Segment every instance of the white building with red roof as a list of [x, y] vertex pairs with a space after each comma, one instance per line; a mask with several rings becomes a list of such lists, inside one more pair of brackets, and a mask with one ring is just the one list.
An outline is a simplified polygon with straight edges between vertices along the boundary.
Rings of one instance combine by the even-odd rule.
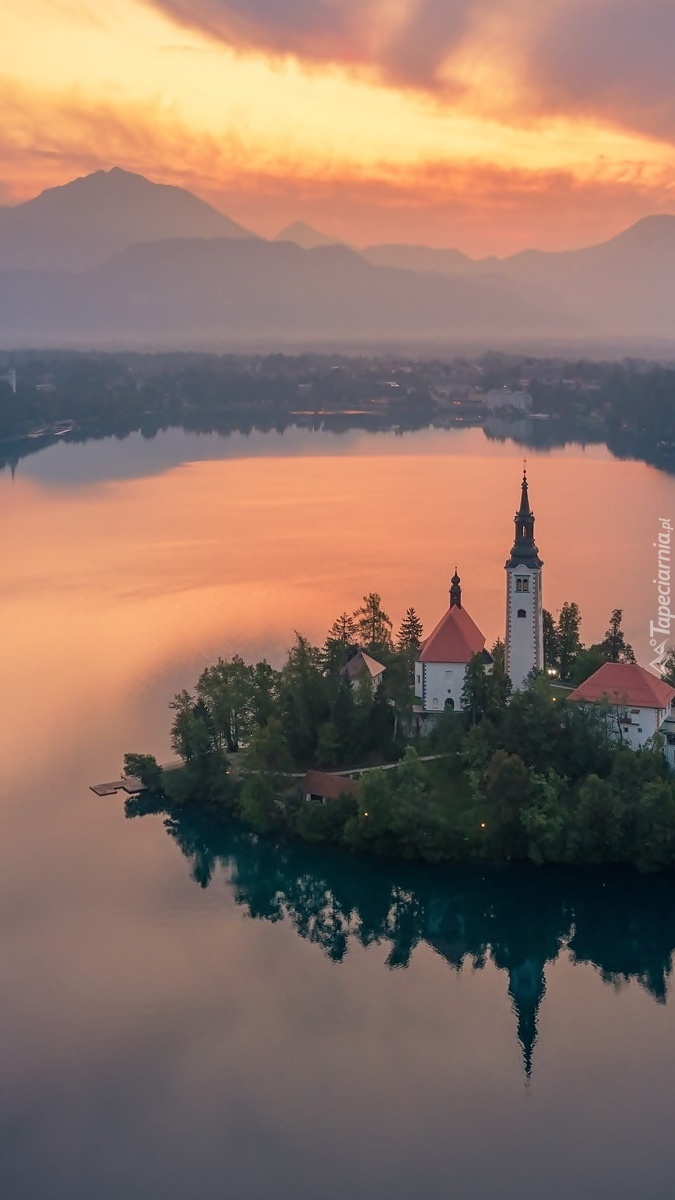
[[480, 654], [489, 670], [493, 664], [493, 658], [485, 648], [485, 638], [463, 606], [459, 575], [455, 571], [450, 592], [450, 606], [427, 639], [422, 644], [415, 666], [415, 691], [424, 712], [441, 712], [447, 709], [461, 710], [461, 696], [467, 665], [474, 655]]
[[612, 719], [616, 736], [636, 751], [661, 730], [666, 738], [668, 759], [672, 766], [675, 755], [675, 737], [670, 743], [672, 719], [670, 715], [675, 697], [675, 688], [636, 663], [606, 663], [568, 696], [569, 700], [594, 704], [603, 702], [611, 706]]

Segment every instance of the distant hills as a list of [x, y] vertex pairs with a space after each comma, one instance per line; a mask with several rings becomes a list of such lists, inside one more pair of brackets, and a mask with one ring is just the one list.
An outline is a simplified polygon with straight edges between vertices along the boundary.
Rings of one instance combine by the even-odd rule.
[[276, 236], [275, 240], [291, 242], [305, 249], [314, 249], [322, 246], [339, 244], [348, 245], [340, 239], [328, 236], [303, 221], [298, 220], [285, 228]]
[[290, 242], [230, 239], [169, 240], [139, 245], [88, 271], [75, 273], [6, 272], [0, 275], [0, 342], [43, 344], [221, 344], [249, 342], [304, 342], [376, 339], [441, 339], [458, 335], [473, 337], [478, 329], [490, 330], [491, 336], [516, 336], [523, 328], [545, 336], [569, 321], [564, 314], [541, 309], [520, 285], [439, 277], [371, 266], [359, 254], [337, 245], [305, 250]]
[[182, 188], [154, 183], [137, 174], [115, 168], [107, 172], [100, 171], [62, 186], [46, 190], [35, 198], [14, 207], [0, 208], [0, 269], [57, 270], [78, 271], [95, 265], [136, 243], [171, 238], [253, 237], [253, 234]]
[[15, 207], [0, 209], [0, 344], [153, 344], [304, 343], [403, 339], [407, 342], [464, 339], [495, 345], [499, 339], [586, 338], [675, 338], [675, 216], [650, 216], [601, 245], [560, 253], [529, 250], [507, 258], [471, 259], [457, 250], [405, 245], [377, 245], [358, 251], [334, 241], [302, 221], [287, 227], [271, 242], [259, 237], [183, 189], [155, 184], [138, 175], [118, 169], [85, 177]]

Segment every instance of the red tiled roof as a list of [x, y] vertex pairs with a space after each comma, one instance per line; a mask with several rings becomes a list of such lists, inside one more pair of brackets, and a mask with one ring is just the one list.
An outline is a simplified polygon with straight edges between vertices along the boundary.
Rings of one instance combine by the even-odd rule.
[[356, 795], [360, 791], [358, 782], [343, 776], [311, 770], [306, 773], [303, 783], [303, 788], [305, 795], [315, 795], [331, 800], [336, 800], [343, 795]]
[[349, 680], [366, 671], [374, 678], [383, 673], [386, 669], [384, 665], [378, 662], [362, 651], [358, 651], [340, 670], [340, 674], [346, 674]]
[[630, 707], [641, 708], [668, 709], [675, 696], [675, 689], [643, 667], [632, 663], [605, 663], [588, 679], [568, 695], [568, 699], [581, 701], [594, 702], [606, 699], [615, 704], [625, 704]]
[[429, 663], [468, 663], [474, 654], [481, 653], [485, 646], [485, 638], [468, 614], [465, 609], [455, 605], [447, 610], [441, 620], [423, 644], [419, 656], [419, 661]]

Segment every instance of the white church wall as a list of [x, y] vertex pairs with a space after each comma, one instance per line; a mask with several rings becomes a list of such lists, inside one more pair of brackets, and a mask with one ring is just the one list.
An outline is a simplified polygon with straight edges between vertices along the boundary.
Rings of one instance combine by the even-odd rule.
[[416, 686], [416, 694], [422, 699], [424, 710], [431, 712], [444, 710], [448, 699], [452, 700], [454, 708], [458, 712], [461, 708], [461, 696], [467, 664], [427, 663], [422, 664], [416, 663], [416, 681], [419, 672], [421, 676], [422, 691], [418, 691]]

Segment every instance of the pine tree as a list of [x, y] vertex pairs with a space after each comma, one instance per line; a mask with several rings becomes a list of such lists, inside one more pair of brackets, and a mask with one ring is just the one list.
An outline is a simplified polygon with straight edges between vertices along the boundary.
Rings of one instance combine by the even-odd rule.
[[333, 623], [328, 634], [328, 639], [350, 645], [356, 644], [357, 632], [356, 623], [354, 617], [344, 611]]
[[358, 643], [358, 636], [356, 624], [354, 617], [344, 611], [333, 623], [329, 631], [322, 651], [325, 666], [329, 673], [335, 673], [347, 663], [357, 649]]
[[608, 661], [615, 663], [621, 662], [626, 663], [635, 663], [634, 649], [626, 642], [625, 635], [621, 627], [623, 614], [622, 609], [614, 609], [611, 615], [608, 629], [601, 644]]
[[409, 654], [411, 659], [418, 654], [423, 636], [423, 627], [414, 607], [409, 607], [402, 621], [397, 638], [397, 648], [399, 652]]

